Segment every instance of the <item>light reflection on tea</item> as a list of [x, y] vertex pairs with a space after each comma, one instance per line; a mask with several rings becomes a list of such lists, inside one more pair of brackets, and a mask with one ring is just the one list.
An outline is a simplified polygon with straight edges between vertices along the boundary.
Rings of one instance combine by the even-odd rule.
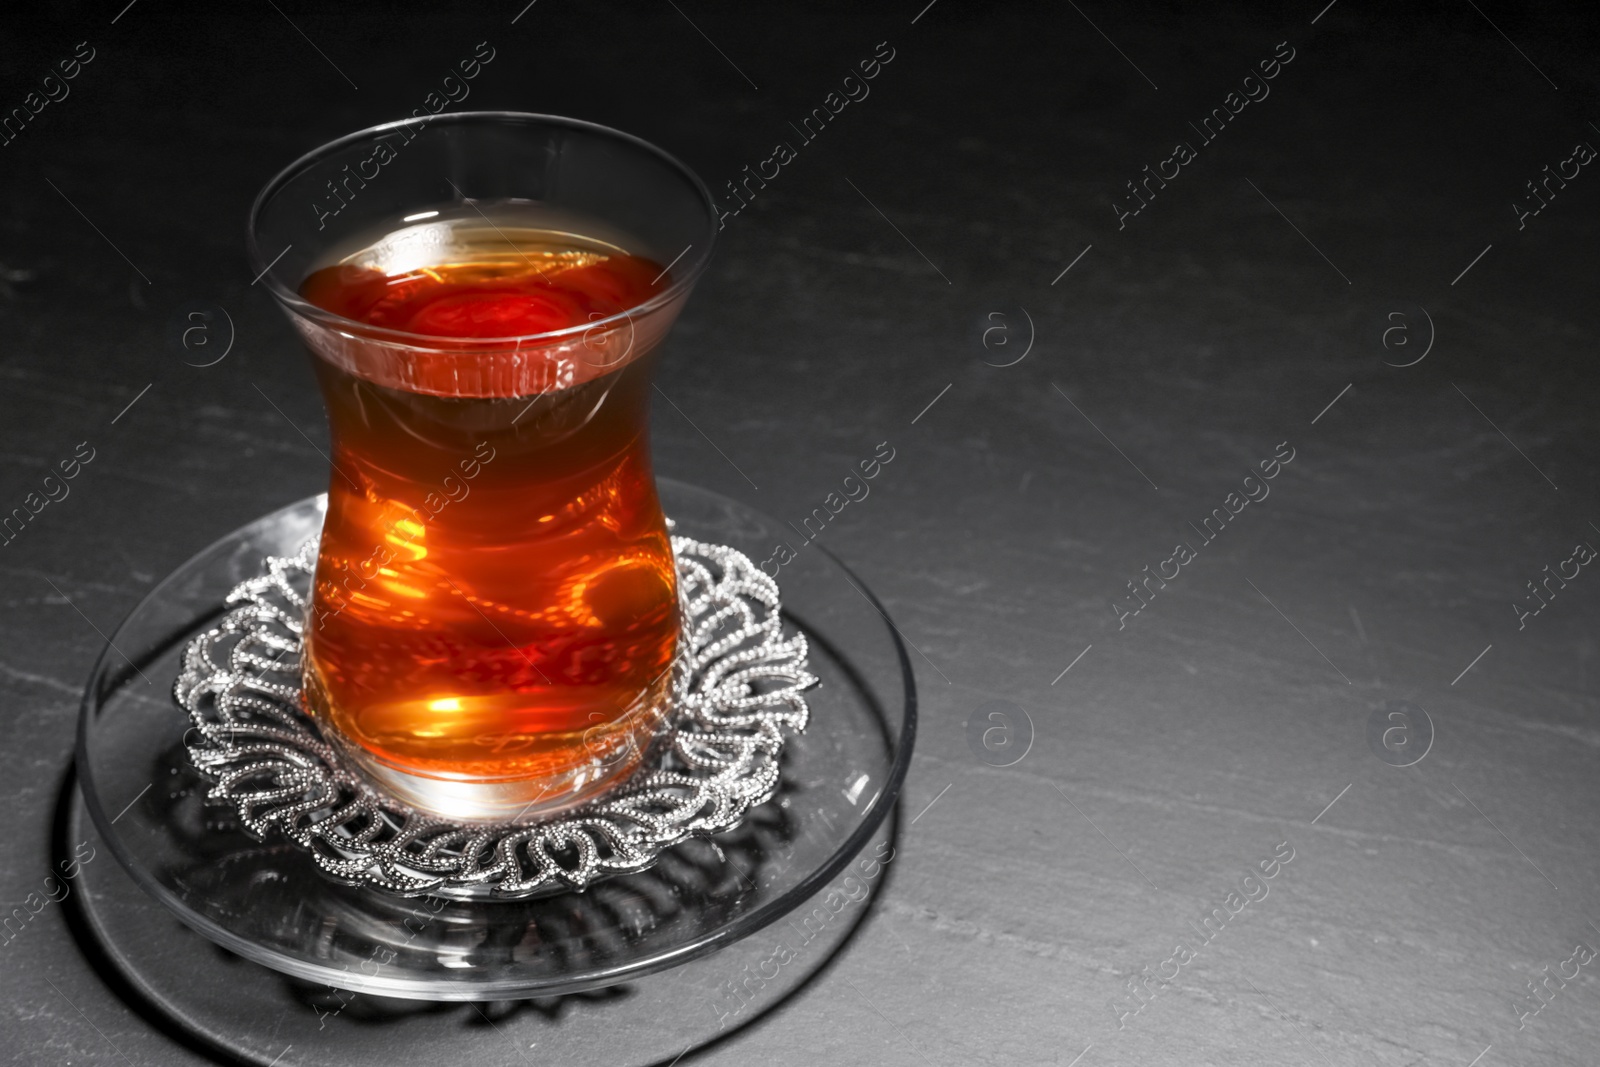
[[[671, 279], [658, 263], [626, 252], [626, 238], [520, 203], [462, 205], [326, 256], [300, 285], [307, 301], [358, 323], [439, 339], [397, 354], [397, 345], [363, 346], [357, 327], [349, 344], [321, 347], [314, 362], [330, 420], [333, 470], [306, 640], [306, 701], [377, 778], [426, 807], [410, 777], [439, 781], [539, 782], [538, 811], [590, 797], [638, 763], [665, 716], [678, 623], [677, 586], [670, 543], [652, 477], [647, 438], [651, 356], [622, 328], [594, 328], [667, 288]], [[596, 334], [580, 358], [481, 342], [571, 328]]]

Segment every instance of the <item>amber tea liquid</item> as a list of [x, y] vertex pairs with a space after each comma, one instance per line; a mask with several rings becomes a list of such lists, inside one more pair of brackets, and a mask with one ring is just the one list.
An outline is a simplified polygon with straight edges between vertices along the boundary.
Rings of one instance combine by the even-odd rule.
[[[679, 621], [673, 556], [650, 468], [647, 435], [651, 358], [611, 339], [592, 359], [506, 345], [487, 355], [482, 341], [591, 325], [637, 306], [671, 283], [659, 264], [626, 252], [625, 238], [588, 236], [569, 218], [555, 219], [526, 204], [458, 206], [326, 258], [300, 285], [306, 300], [356, 322], [436, 338], [405, 358], [365, 356], [358, 343], [338, 358], [313, 359], [329, 416], [333, 468], [305, 645], [304, 676], [307, 703], [375, 777], [415, 803], [464, 817], [505, 817], [576, 804], [633, 768], [664, 721]], [[507, 784], [488, 802], [453, 783]]]

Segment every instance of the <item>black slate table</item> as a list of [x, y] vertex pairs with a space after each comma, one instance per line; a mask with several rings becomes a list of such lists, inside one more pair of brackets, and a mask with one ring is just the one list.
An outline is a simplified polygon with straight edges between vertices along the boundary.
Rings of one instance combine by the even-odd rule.
[[[1595, 501], [1597, 105], [1594, 20], [1577, 8], [1479, 3], [1211, 5], [812, 4], [776, 11], [730, 4], [487, 4], [450, 11], [291, 2], [205, 6], [115, 0], [4, 14], [1, 262], [3, 510], [33, 505], [63, 461], [77, 474], [1, 545], [6, 908], [21, 904], [52, 870], [51, 823], [67, 779], [79, 688], [107, 633], [159, 578], [218, 535], [325, 484], [324, 430], [305, 355], [243, 262], [243, 220], [253, 194], [279, 166], [333, 136], [422, 108], [454, 65], [485, 41], [495, 54], [457, 107], [568, 113], [634, 131], [690, 161], [729, 210], [715, 263], [666, 347], [654, 431], [657, 467], [803, 525], [858, 461], [892, 449], [881, 475], [816, 536], [872, 582], [915, 650], [923, 729], [905, 792], [893, 880], [819, 980], [728, 1040], [686, 1054], [681, 1063], [1582, 1065], [1600, 1054], [1596, 797], [1600, 510]], [[0, 945], [0, 1063], [186, 1064], [213, 1056], [122, 999], [49, 907]], [[194, 305], [226, 309], [235, 343], [214, 366], [172, 329]], [[663, 1063], [680, 1048], [662, 1019]]]

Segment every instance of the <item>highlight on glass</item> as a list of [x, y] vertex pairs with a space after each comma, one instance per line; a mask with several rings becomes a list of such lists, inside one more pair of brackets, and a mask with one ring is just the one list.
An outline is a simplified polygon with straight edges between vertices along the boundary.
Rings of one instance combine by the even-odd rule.
[[419, 808], [467, 819], [512, 819], [546, 814], [583, 803], [631, 771], [649, 750], [669, 711], [679, 623], [676, 571], [651, 466], [647, 424], [655, 353], [709, 258], [716, 226], [714, 204], [699, 178], [672, 157], [637, 138], [584, 121], [485, 111], [394, 122], [342, 138], [301, 158], [266, 185], [250, 213], [251, 263], [307, 345], [327, 413], [332, 447], [327, 507], [305, 635], [302, 669], [306, 706], [326, 735], [384, 789]]

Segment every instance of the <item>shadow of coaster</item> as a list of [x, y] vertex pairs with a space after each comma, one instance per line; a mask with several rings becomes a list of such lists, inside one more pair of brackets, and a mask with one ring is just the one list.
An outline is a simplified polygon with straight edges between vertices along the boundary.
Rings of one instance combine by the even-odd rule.
[[[896, 811], [836, 877], [782, 920], [720, 951], [607, 988], [531, 1000], [452, 1003], [397, 999], [301, 981], [236, 956], [182, 924], [115, 863], [85, 864], [67, 906], [75, 911], [74, 933], [97, 966], [111, 965], [118, 974], [105, 976], [181, 1031], [172, 1036], [236, 1062], [283, 1067], [390, 1067], [407, 1063], [505, 1062], [574, 1067], [602, 1062], [611, 1067], [664, 1067], [688, 1052], [726, 1037], [777, 1007], [827, 966], [860, 926], [888, 879], [899, 825]], [[57, 843], [88, 841], [99, 851], [107, 846], [86, 814], [80, 792], [69, 783]], [[506, 946], [458, 946], [491, 952]]]

